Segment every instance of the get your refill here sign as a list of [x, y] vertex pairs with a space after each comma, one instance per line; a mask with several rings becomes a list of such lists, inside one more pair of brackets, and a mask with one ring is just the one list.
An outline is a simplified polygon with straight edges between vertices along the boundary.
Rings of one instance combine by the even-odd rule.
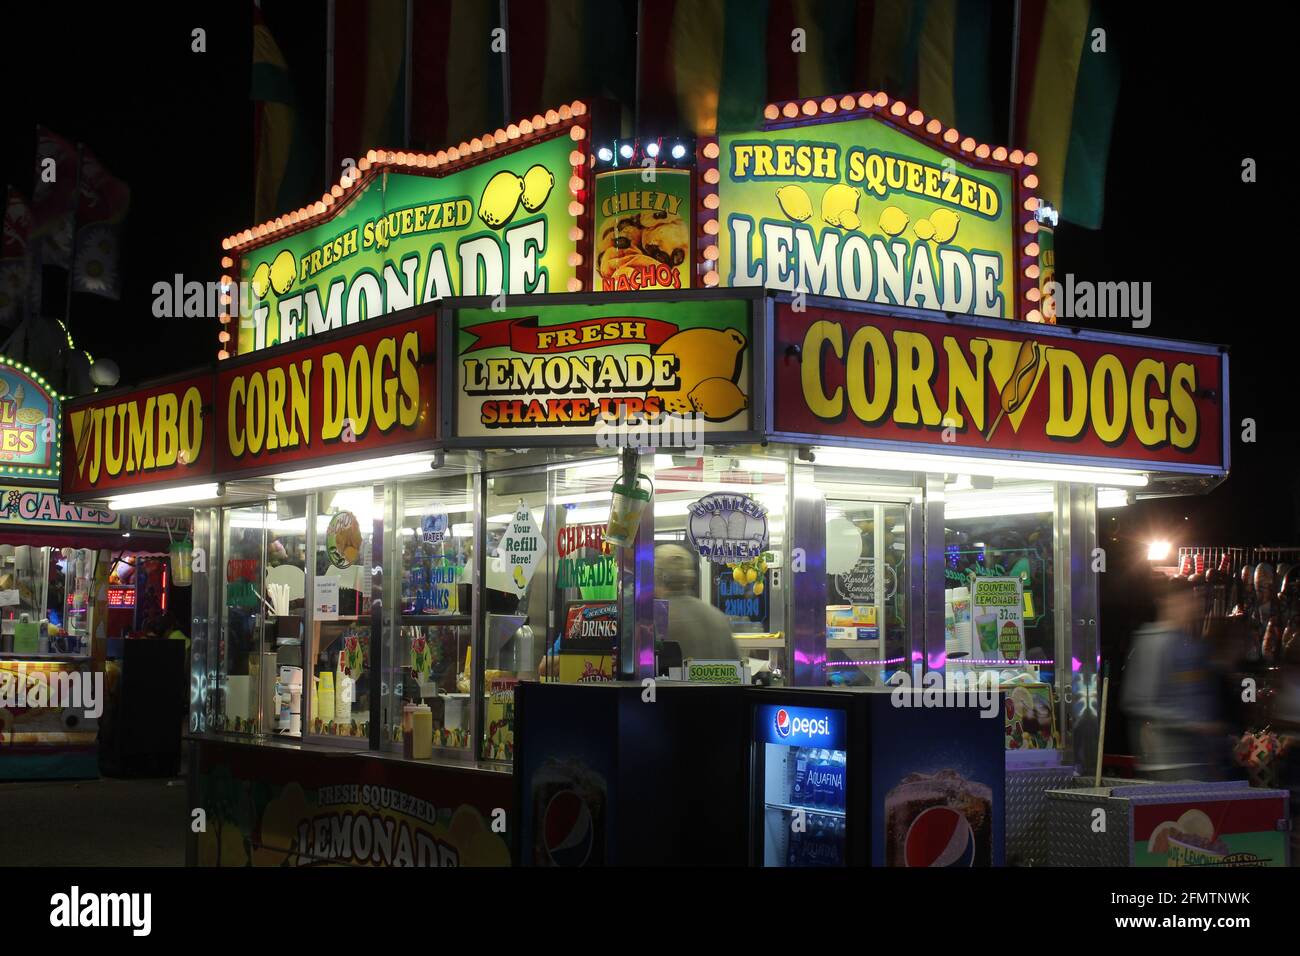
[[1048, 325], [962, 322], [813, 306], [797, 313], [787, 301], [775, 305], [775, 429], [778, 433], [908, 443], [910, 450], [968, 455], [1031, 453], [1040, 459], [1219, 473], [1229, 466], [1224, 429], [1227, 388], [1227, 357], [1216, 347], [1152, 339], [1143, 343]]

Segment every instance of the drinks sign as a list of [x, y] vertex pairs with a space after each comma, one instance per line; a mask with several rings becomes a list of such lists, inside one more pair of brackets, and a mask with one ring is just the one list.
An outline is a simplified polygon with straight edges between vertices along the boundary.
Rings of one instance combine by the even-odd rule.
[[1022, 660], [1024, 656], [1023, 585], [1021, 579], [1015, 576], [978, 576], [973, 578], [972, 618], [978, 646], [977, 655], [986, 660]]

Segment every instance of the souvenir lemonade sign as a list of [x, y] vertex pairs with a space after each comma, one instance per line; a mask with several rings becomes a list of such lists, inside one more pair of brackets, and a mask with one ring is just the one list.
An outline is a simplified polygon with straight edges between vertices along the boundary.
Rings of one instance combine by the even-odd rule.
[[567, 120], [558, 119], [533, 144], [514, 149], [524, 139], [499, 135], [507, 145], [481, 142], [427, 156], [403, 153], [383, 154], [383, 163], [367, 161], [358, 181], [334, 208], [339, 212], [304, 229], [244, 251], [239, 260], [239, 280], [247, 286], [240, 305], [237, 351], [241, 354], [454, 295], [518, 294], [566, 291], [578, 271], [569, 258], [574, 252], [571, 178], [583, 176], [585, 164], [572, 166], [574, 156], [585, 156], [574, 144], [586, 136], [573, 111], [566, 107]]
[[878, 303], [992, 317], [1036, 318], [1027, 290], [1036, 283], [1024, 270], [1038, 253], [1024, 227], [1032, 218], [1030, 191], [1038, 181], [1027, 165], [1033, 154], [979, 145], [879, 94], [786, 105], [784, 111], [769, 105], [767, 129], [721, 136], [718, 142], [720, 217], [718, 274], [724, 286], [757, 286]]

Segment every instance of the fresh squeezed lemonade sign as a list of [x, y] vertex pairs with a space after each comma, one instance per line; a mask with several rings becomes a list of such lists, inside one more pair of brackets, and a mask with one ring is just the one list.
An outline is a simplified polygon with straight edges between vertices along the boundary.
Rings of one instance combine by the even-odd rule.
[[240, 316], [238, 351], [243, 353], [312, 335], [452, 295], [517, 294], [563, 291], [576, 270], [567, 263], [572, 247], [568, 234], [574, 220], [568, 210], [571, 142], [567, 136], [556, 137], [442, 177], [387, 173], [370, 179], [337, 217], [287, 239], [255, 249], [241, 260], [241, 281], [252, 284], [251, 310]]
[[588, 435], [621, 420], [656, 421], [665, 414], [698, 416], [703, 431], [740, 431], [750, 427], [749, 364], [752, 305], [747, 299], [642, 303], [609, 306], [589, 305], [516, 307], [499, 312], [488, 309], [464, 309], [457, 312], [458, 388], [457, 434], [462, 437], [493, 436], [525, 430], [524, 435]]
[[860, 118], [787, 129], [720, 136], [720, 205], [723, 212], [719, 271], [729, 286], [758, 286], [879, 303], [993, 317], [1015, 317], [1014, 192], [1010, 173], [967, 165], [873, 118]]

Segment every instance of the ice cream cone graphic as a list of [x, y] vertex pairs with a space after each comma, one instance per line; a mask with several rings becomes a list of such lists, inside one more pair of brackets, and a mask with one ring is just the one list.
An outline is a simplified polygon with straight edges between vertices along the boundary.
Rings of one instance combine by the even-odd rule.
[[1025, 340], [1021, 345], [1017, 359], [1011, 375], [1001, 392], [1001, 406], [999, 412], [984, 436], [986, 442], [990, 442], [997, 428], [1005, 415], [1016, 412], [1029, 397], [1042, 359], [1042, 352], [1036, 340]]

